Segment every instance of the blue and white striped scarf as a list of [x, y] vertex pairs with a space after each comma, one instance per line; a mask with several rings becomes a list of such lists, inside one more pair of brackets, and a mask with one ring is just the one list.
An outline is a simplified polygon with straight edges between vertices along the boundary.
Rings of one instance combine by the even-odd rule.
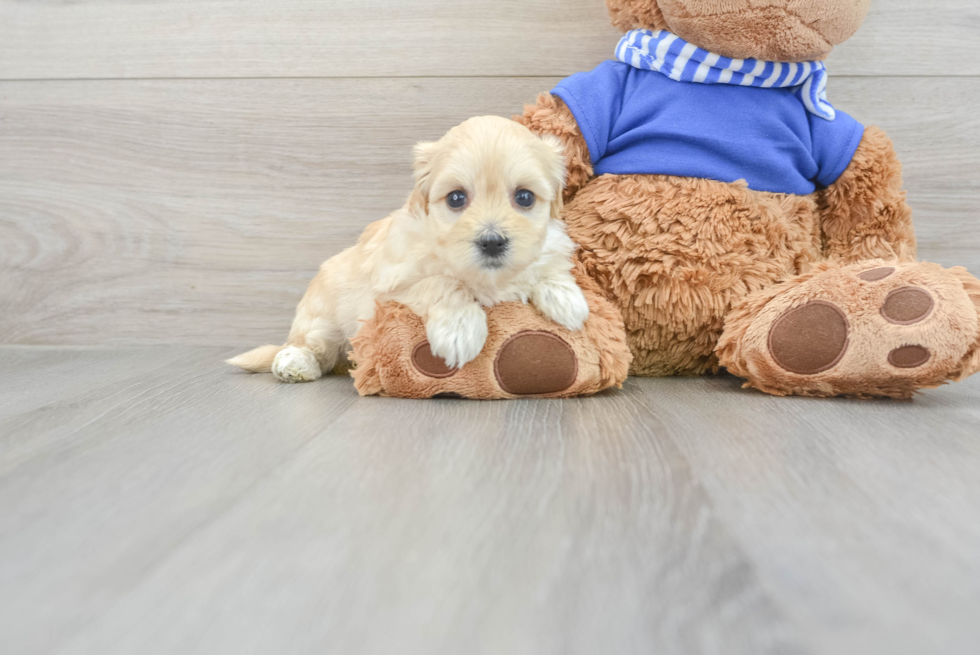
[[832, 122], [836, 117], [836, 112], [826, 99], [827, 74], [824, 62], [780, 63], [749, 59], [733, 59], [703, 50], [667, 31], [633, 30], [625, 35], [617, 47], [616, 54], [618, 60], [639, 69], [659, 72], [676, 81], [710, 84], [727, 84], [750, 87], [769, 88], [784, 88], [799, 87], [796, 93], [810, 113]]

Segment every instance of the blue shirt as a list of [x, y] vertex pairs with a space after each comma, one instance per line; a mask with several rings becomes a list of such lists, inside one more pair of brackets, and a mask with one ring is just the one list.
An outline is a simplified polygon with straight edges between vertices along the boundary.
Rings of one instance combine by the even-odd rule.
[[712, 179], [728, 183], [745, 179], [751, 189], [779, 193], [806, 195], [834, 183], [848, 167], [863, 137], [864, 126], [840, 110], [832, 122], [809, 113], [792, 88], [757, 88], [728, 85], [676, 82], [657, 72], [637, 69], [621, 62], [607, 61], [591, 72], [577, 74], [561, 82], [551, 93], [564, 101], [574, 115], [589, 148], [595, 174], [655, 174]]

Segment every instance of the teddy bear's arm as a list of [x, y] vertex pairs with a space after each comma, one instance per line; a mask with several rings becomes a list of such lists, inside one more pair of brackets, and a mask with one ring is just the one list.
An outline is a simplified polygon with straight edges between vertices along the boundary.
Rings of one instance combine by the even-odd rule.
[[536, 134], [550, 134], [559, 138], [563, 146], [568, 170], [565, 194], [565, 201], [571, 200], [579, 190], [593, 178], [593, 168], [587, 143], [572, 112], [561, 99], [548, 93], [540, 94], [535, 105], [526, 105], [523, 114], [513, 118]]
[[842, 176], [832, 185], [820, 193], [818, 198], [825, 255], [830, 258], [851, 262], [878, 258], [911, 261], [915, 258], [916, 244], [910, 208], [906, 202], [900, 163], [891, 141], [882, 129], [872, 127], [867, 129], [851, 163]]

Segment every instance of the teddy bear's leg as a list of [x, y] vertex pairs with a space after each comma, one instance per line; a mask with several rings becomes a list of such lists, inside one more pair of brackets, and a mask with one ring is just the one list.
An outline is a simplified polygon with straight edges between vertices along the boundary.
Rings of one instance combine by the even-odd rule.
[[825, 257], [846, 262], [855, 262], [877, 258], [900, 261], [911, 261], [915, 258], [916, 244], [911, 211], [905, 200], [900, 162], [891, 141], [881, 129], [873, 127], [867, 129], [855, 155], [846, 171], [834, 184], [817, 194]]
[[717, 351], [721, 364], [756, 388], [775, 395], [880, 397], [908, 398], [918, 389], [936, 387], [948, 381], [961, 380], [980, 369], [980, 282], [962, 268], [945, 269], [937, 264], [874, 261], [848, 265], [826, 261], [807, 273], [747, 297], [730, 312]]

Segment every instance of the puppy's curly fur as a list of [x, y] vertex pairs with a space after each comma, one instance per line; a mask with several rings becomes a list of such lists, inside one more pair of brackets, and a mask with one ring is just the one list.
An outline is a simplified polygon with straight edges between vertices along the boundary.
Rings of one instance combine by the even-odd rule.
[[461, 124], [436, 143], [423, 143], [416, 147], [416, 187], [404, 207], [389, 217], [366, 228], [357, 245], [324, 263], [300, 304], [286, 346], [264, 346], [228, 361], [250, 372], [271, 372], [284, 382], [307, 382], [333, 369], [362, 324], [372, 318], [379, 302], [398, 302], [423, 319], [433, 354], [444, 359], [449, 368], [459, 368], [479, 356], [489, 333], [484, 308], [505, 302], [532, 302], [543, 314], [571, 331], [580, 330], [589, 315], [589, 306], [571, 271], [575, 247], [559, 219], [566, 165], [558, 138], [537, 136], [525, 127], [501, 117], [478, 117]]

